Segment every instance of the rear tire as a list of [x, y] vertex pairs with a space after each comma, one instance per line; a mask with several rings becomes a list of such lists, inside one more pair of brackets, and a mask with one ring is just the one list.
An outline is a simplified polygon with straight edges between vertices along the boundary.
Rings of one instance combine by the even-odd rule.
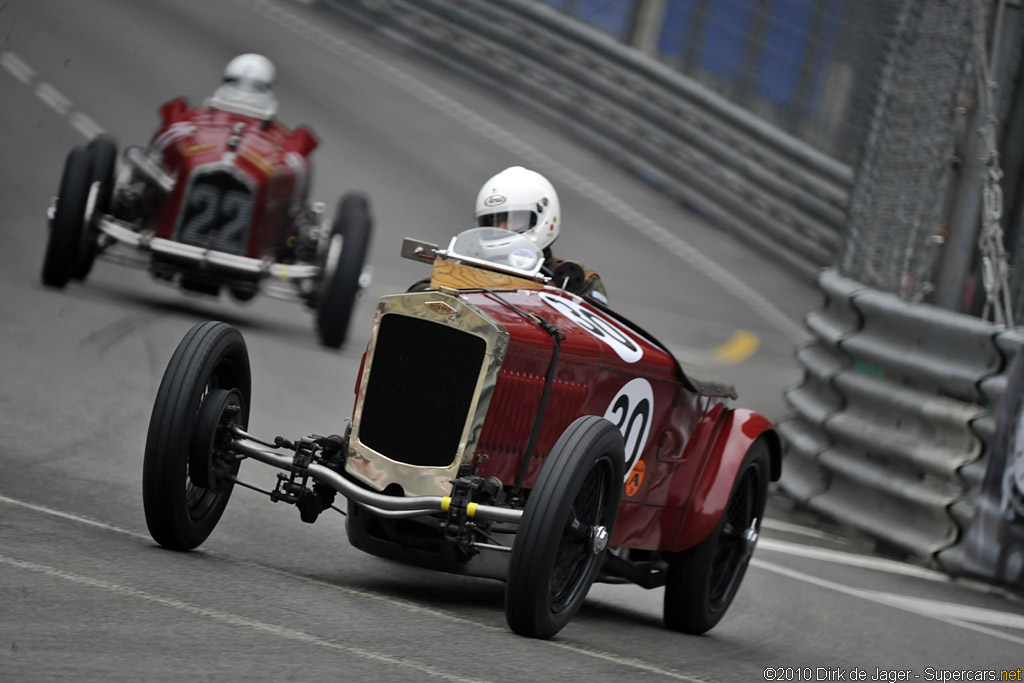
[[728, 610], [745, 575], [764, 513], [770, 476], [770, 458], [767, 445], [762, 438], [751, 445], [737, 474], [727, 505], [718, 524], [708, 537], [695, 546], [670, 557], [664, 600], [664, 621], [667, 628], [694, 635], [702, 634], [716, 625]]
[[[147, 525], [153, 539], [162, 546], [176, 550], [190, 550], [205, 541], [221, 517], [233, 487], [232, 481], [210, 482], [210, 472], [195, 465], [203, 459], [194, 453], [201, 443], [211, 444], [208, 456], [212, 458], [215, 440], [205, 421], [213, 401], [227, 406], [229, 399], [240, 404], [231, 421], [245, 429], [248, 423], [251, 394], [251, 375], [246, 345], [240, 331], [222, 322], [208, 321], [195, 325], [180, 342], [165, 371], [155, 402], [148, 432], [143, 469], [143, 501]], [[195, 477], [190, 477], [191, 468], [196, 468]], [[209, 486], [200, 486], [193, 479], [201, 481]], [[202, 411], [204, 423], [198, 424]]]
[[76, 273], [82, 259], [84, 226], [89, 196], [92, 183], [92, 158], [86, 148], [80, 146], [73, 149], [67, 156], [58, 193], [56, 209], [51, 226], [42, 272], [42, 282], [48, 287], [63, 288]]
[[91, 272], [98, 249], [99, 233], [94, 224], [94, 217], [111, 212], [118, 149], [116, 140], [110, 135], [100, 135], [93, 139], [86, 148], [92, 160], [91, 183], [99, 183], [91, 214], [91, 221], [83, 223], [82, 248], [73, 276], [76, 280], [84, 280]]
[[[505, 602], [507, 622], [513, 631], [523, 636], [546, 639], [555, 635], [570, 621], [582, 604], [603, 562], [606, 543], [611, 537], [621, 497], [624, 462], [624, 445], [621, 433], [611, 422], [597, 416], [586, 416], [577, 419], [564, 431], [549, 454], [531, 491], [514, 542], [509, 563]], [[601, 526], [607, 533], [602, 544], [595, 543], [594, 532]]]
[[372, 228], [372, 222], [367, 196], [357, 193], [350, 193], [342, 197], [333, 226], [331, 238], [323, 261], [321, 287], [317, 302], [316, 319], [321, 344], [331, 348], [339, 348], [346, 340], [355, 300], [360, 288], [359, 281], [368, 252]]

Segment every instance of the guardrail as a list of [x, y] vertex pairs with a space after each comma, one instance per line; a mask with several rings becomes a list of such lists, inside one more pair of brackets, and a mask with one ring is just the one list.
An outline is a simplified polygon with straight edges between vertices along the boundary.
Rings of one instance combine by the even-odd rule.
[[994, 431], [994, 410], [1006, 387], [1006, 370], [1024, 342], [1019, 331], [1006, 332], [993, 324], [928, 305], [912, 304], [825, 270], [817, 280], [826, 297], [824, 308], [808, 315], [806, 321], [816, 340], [796, 354], [805, 371], [804, 381], [785, 395], [795, 415], [778, 425], [788, 450], [781, 487], [805, 506], [865, 532], [884, 545], [957, 574], [961, 568], [962, 553], [956, 548], [974, 515]]
[[790, 136], [683, 75], [544, 4], [527, 0], [320, 0], [368, 30], [477, 81], [575, 133], [589, 145], [725, 229], [731, 231], [811, 282], [820, 267], [831, 264], [838, 245], [853, 177], [853, 170]]

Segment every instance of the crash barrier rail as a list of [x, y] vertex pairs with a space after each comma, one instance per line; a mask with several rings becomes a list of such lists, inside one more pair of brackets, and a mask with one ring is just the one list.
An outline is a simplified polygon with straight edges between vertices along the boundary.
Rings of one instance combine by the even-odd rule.
[[368, 30], [477, 81], [542, 116], [550, 116], [594, 148], [721, 227], [736, 234], [811, 282], [821, 266], [830, 265], [838, 246], [853, 178], [852, 168], [817, 151], [687, 77], [536, 0], [320, 0]]
[[995, 427], [995, 412], [1006, 386], [1006, 370], [1024, 342], [1021, 331], [1009, 331], [981, 320], [928, 305], [908, 303], [897, 296], [868, 288], [829, 269], [822, 272], [817, 281], [826, 298], [824, 306], [805, 318], [816, 340], [796, 352], [805, 374], [802, 383], [786, 392], [786, 400], [795, 413], [778, 424], [787, 450], [781, 485], [784, 491], [809, 508], [868, 534], [882, 545], [930, 563], [952, 573], [959, 573], [963, 557], [958, 544], [974, 515]]

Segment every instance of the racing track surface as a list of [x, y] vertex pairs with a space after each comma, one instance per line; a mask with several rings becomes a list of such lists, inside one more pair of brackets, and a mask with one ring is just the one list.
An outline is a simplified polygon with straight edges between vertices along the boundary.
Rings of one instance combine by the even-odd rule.
[[[340, 515], [304, 526], [295, 511], [237, 489], [219, 528], [199, 551], [180, 555], [157, 548], [147, 535], [141, 507], [141, 461], [149, 412], [164, 367], [180, 337], [198, 320], [219, 319], [238, 325], [248, 340], [254, 370], [253, 430], [265, 436], [341, 432], [375, 300], [424, 276], [422, 267], [398, 257], [402, 236], [441, 242], [470, 223], [476, 189], [492, 173], [517, 162], [547, 173], [559, 190], [568, 226], [556, 251], [600, 270], [616, 307], [699, 362], [716, 364], [735, 378], [743, 403], [776, 418], [784, 412], [781, 389], [799, 377], [792, 356], [802, 314], [817, 304], [817, 294], [649, 189], [495, 96], [363, 38], [316, 5], [279, 0], [33, 0], [0, 0], [0, 555], [0, 680], [440, 680], [763, 681], [765, 667], [838, 667], [849, 681], [852, 668], [908, 669], [925, 681], [931, 669], [1016, 669], [1024, 665], [1024, 606], [990, 591], [872, 556], [861, 541], [841, 537], [776, 500], [751, 570], [729, 615], [704, 638], [678, 636], [660, 627], [661, 591], [597, 584], [579, 616], [552, 642], [514, 637], [504, 625], [502, 584], [393, 565], [349, 548]], [[341, 192], [356, 188], [371, 194], [377, 227], [372, 249], [373, 283], [357, 309], [352, 340], [339, 354], [317, 347], [309, 313], [290, 303], [261, 299], [246, 305], [189, 297], [152, 282], [145, 273], [99, 262], [87, 284], [54, 293], [38, 283], [46, 236], [44, 214], [68, 150], [102, 128], [129, 145], [149, 139], [159, 103], [181, 93], [196, 101], [211, 93], [227, 60], [244, 51], [261, 51], [277, 62], [282, 120], [310, 123], [321, 136], [314, 196], [333, 208]], [[274, 472], [249, 463], [241, 472], [260, 485], [271, 486]], [[788, 671], [779, 680], [807, 678], [806, 671]]]

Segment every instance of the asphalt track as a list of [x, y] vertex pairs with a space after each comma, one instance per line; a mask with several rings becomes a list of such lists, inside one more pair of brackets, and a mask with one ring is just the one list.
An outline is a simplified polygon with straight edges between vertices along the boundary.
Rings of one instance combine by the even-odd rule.
[[[141, 461], [149, 412], [164, 367], [180, 337], [198, 320], [222, 319], [241, 328], [252, 355], [255, 395], [251, 425], [263, 436], [336, 432], [351, 410], [353, 386], [375, 299], [424, 276], [420, 266], [398, 257], [404, 235], [440, 242], [470, 224], [474, 192], [487, 176], [517, 162], [546, 173], [559, 189], [567, 226], [557, 251], [600, 270], [615, 306], [694, 360], [727, 372], [740, 388], [740, 402], [775, 419], [786, 412], [781, 390], [800, 377], [791, 355], [802, 334], [799, 320], [820, 301], [817, 294], [742, 244], [713, 229], [520, 108], [362, 36], [321, 7], [282, 0], [63, 0], [0, 0], [0, 531], [0, 681], [359, 680], [750, 681], [772, 676], [779, 680], [849, 680], [855, 671], [910, 670], [909, 680], [941, 680], [943, 672], [1015, 669], [1024, 666], [1024, 605], [983, 587], [877, 557], [868, 545], [774, 501], [753, 566], [728, 616], [702, 638], [672, 634], [660, 626], [661, 590], [596, 585], [579, 615], [556, 639], [545, 643], [516, 637], [505, 628], [500, 583], [445, 575], [377, 560], [349, 548], [339, 515], [305, 526], [294, 510], [238, 489], [218, 529], [199, 551], [182, 554], [160, 550], [147, 536], [141, 505]], [[224, 63], [245, 50], [264, 52], [279, 66], [280, 118], [312, 125], [319, 135], [314, 195], [333, 208], [342, 192], [355, 188], [370, 194], [377, 226], [372, 247], [373, 282], [357, 309], [351, 342], [338, 353], [318, 347], [309, 313], [290, 303], [260, 298], [248, 305], [186, 296], [151, 281], [145, 273], [100, 262], [87, 283], [56, 293], [38, 282], [46, 235], [44, 215], [67, 151], [103, 129], [129, 145], [149, 139], [160, 103], [182, 93], [197, 102], [212, 92]], [[242, 473], [268, 486], [274, 473], [255, 465]]]

